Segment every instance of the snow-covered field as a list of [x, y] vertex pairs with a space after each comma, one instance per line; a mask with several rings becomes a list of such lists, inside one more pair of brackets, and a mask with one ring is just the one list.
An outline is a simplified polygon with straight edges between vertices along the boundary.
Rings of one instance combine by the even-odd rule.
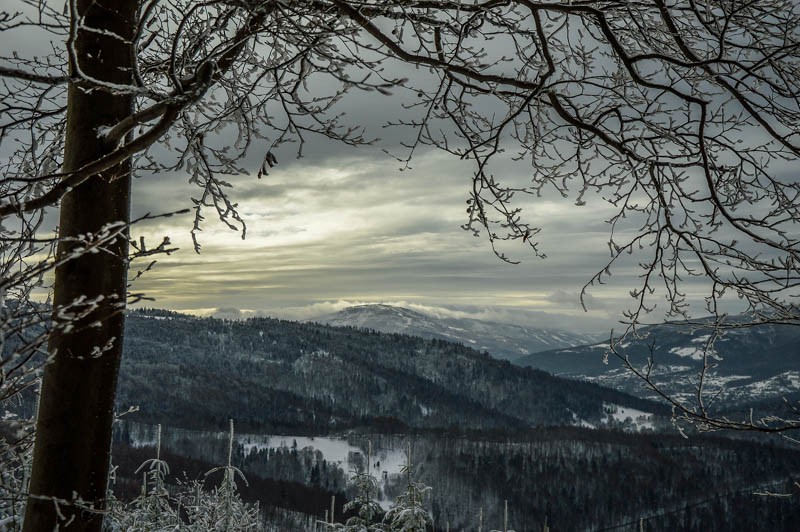
[[609, 422], [613, 420], [614, 422], [621, 423], [630, 424], [628, 428], [637, 432], [644, 430], [654, 430], [655, 426], [653, 422], [653, 414], [633, 408], [610, 403], [604, 403], [603, 407], [605, 412], [607, 412], [607, 418]]
[[[349, 441], [344, 437], [322, 437], [285, 435], [251, 434], [244, 433], [235, 435], [236, 444], [241, 447], [244, 454], [271, 449], [291, 448], [295, 447], [299, 450], [309, 448], [319, 451], [327, 462], [338, 466], [347, 474], [348, 480], [357, 463], [361, 463], [366, 454], [365, 450]], [[370, 472], [378, 481], [382, 489], [392, 481], [397, 481], [406, 463], [406, 452], [401, 448], [373, 446]], [[176, 442], [185, 439], [197, 442], [202, 441], [224, 441], [228, 439], [228, 434], [224, 432], [209, 432], [170, 428], [165, 430], [161, 440], [165, 445], [170, 446], [169, 442]], [[157, 430], [155, 426], [129, 423], [130, 444], [135, 447], [155, 446], [157, 441]], [[390, 507], [393, 501], [387, 498], [379, 502], [386, 510]]]
[[[326, 461], [337, 464], [348, 473], [353, 468], [350, 461], [353, 456], [366, 454], [362, 449], [348, 442], [345, 438], [274, 435], [242, 434], [237, 437], [237, 444], [241, 445], [245, 454], [266, 449], [292, 448], [296, 445], [297, 449], [311, 448], [321, 452]], [[372, 466], [372, 474], [378, 478], [385, 476], [398, 476], [406, 461], [405, 452], [395, 449], [373, 449]]]

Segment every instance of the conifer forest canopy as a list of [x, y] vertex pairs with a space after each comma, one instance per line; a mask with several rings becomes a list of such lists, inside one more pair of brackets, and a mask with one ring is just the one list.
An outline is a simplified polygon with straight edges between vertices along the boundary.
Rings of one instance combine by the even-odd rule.
[[[474, 174], [463, 181], [469, 197], [462, 227], [485, 239], [499, 259], [514, 263], [528, 253], [543, 257], [536, 235], [546, 220], [529, 219], [519, 204], [555, 190], [579, 206], [598, 197], [616, 210], [609, 221], [609, 258], [586, 285], [607, 284], [616, 264], [631, 260], [640, 268], [638, 282], [630, 287], [631, 304], [623, 319], [632, 333], [658, 304], [658, 318], [688, 319], [687, 284], [702, 278], [707, 311], [718, 330], [769, 323], [798, 325], [800, 182], [794, 173], [799, 158], [800, 4], [794, 0], [482, 1], [345, 0], [113, 1], [69, 0], [63, 3], [24, 0], [4, 4], [0, 20], [0, 169], [2, 327], [7, 337], [25, 330], [5, 370], [0, 399], [31, 385], [37, 374], [24, 364], [46, 349], [51, 359], [44, 370], [26, 530], [53, 529], [53, 497], [63, 502], [66, 514], [88, 530], [101, 526], [101, 514], [76, 510], [72, 502], [101, 507], [105, 492], [114, 397], [126, 303], [142, 298], [130, 284], [160, 255], [174, 251], [168, 239], [153, 243], [128, 237], [137, 222], [172, 213], [152, 213], [139, 220], [130, 220], [132, 175], [184, 176], [197, 188], [190, 202], [196, 251], [204, 220], [213, 216], [245, 236], [247, 219], [237, 209], [235, 183], [277, 172], [277, 160], [294, 157], [316, 136], [338, 141], [343, 151], [373, 142], [375, 135], [340, 110], [341, 101], [367, 91], [403, 102], [403, 113], [388, 126], [407, 133], [408, 142], [389, 149], [402, 165], [423, 149], [435, 148], [473, 163]], [[44, 313], [29, 298], [54, 271], [50, 318], [43, 333]], [[495, 172], [496, 162], [510, 159], [530, 165], [525, 184]], [[60, 216], [58, 237], [45, 231], [47, 212]], [[748, 320], [728, 320], [729, 308], [747, 311]], [[261, 168], [245, 166], [245, 156], [256, 153]]]

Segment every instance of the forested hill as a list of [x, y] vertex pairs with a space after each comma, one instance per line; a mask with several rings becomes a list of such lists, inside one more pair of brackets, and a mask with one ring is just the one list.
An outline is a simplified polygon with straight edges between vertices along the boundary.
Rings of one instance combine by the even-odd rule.
[[[792, 415], [793, 404], [800, 395], [800, 328], [794, 325], [766, 324], [756, 327], [735, 327], [722, 333], [712, 342], [714, 331], [711, 318], [707, 327], [678, 321], [640, 328], [637, 336], [629, 338], [617, 346], [618, 351], [640, 368], [653, 361], [652, 376], [662, 389], [677, 397], [692, 397], [696, 394], [699, 373], [703, 373], [703, 388], [714, 408], [743, 409], [771, 404], [778, 408], [767, 407], [764, 411], [776, 415]], [[604, 365], [602, 354], [609, 349], [607, 342], [538, 353], [517, 359], [514, 363], [581, 380], [588, 380], [643, 397], [655, 397], [655, 392], [641, 386], [641, 382], [622, 366], [620, 358], [612, 355]], [[747, 316], [728, 317], [731, 325], [746, 323]]]
[[118, 407], [139, 406], [135, 419], [191, 428], [222, 427], [228, 418], [234, 418], [241, 428], [318, 432], [355, 426], [396, 430], [408, 427], [457, 427], [461, 429], [520, 428], [543, 425], [603, 424], [608, 418], [608, 405], [665, 413], [660, 405], [597, 385], [561, 379], [538, 370], [518, 367], [458, 344], [403, 335], [263, 318], [235, 321], [192, 317], [161, 310], [130, 311], [127, 323], [125, 346], [117, 398]]

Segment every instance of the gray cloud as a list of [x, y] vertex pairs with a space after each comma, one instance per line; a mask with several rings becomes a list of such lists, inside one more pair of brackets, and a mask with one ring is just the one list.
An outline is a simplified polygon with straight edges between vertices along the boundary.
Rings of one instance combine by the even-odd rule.
[[[397, 303], [434, 313], [551, 326], [566, 319], [583, 327], [595, 328], [612, 325], [631, 302], [628, 290], [639, 285], [639, 254], [622, 260], [614, 269], [609, 284], [594, 286], [586, 298], [588, 314], [580, 308], [577, 295], [585, 283], [608, 262], [608, 219], [613, 211], [601, 198], [591, 198], [580, 208], [550, 189], [540, 197], [516, 196], [525, 219], [542, 228], [541, 248], [549, 258], [537, 260], [518, 242], [499, 246], [513, 258], [524, 262], [514, 267], [495, 259], [485, 238], [475, 239], [461, 229], [473, 170], [472, 165], [426, 147], [418, 147], [409, 170], [399, 171], [403, 164], [384, 153], [384, 149], [403, 158], [409, 151], [401, 145], [414, 140], [415, 131], [407, 127], [383, 127], [402, 115], [406, 120], [425, 111], [403, 107], [416, 100], [416, 89], [397, 87], [389, 99], [376, 93], [353, 92], [342, 99], [335, 111], [347, 113], [347, 123], [363, 126], [367, 137], [381, 138], [373, 147], [351, 148], [310, 135], [301, 160], [296, 158], [297, 145], [283, 145], [274, 152], [280, 163], [262, 180], [254, 176], [272, 139], [258, 139], [240, 164], [252, 173], [232, 177], [231, 195], [248, 225], [247, 239], [220, 225], [209, 211], [200, 237], [204, 253], [195, 255], [190, 239], [191, 215], [153, 221], [133, 227], [132, 234], [158, 242], [167, 234], [182, 250], [165, 258], [133, 288], [156, 298], [156, 304], [176, 309], [232, 317], [269, 313], [289, 317], [309, 317], [360, 302]], [[134, 184], [134, 216], [186, 209], [200, 192], [179, 172], [150, 175], [142, 171]], [[534, 169], [523, 163], [497, 157], [490, 171], [501, 181], [520, 187], [529, 182]], [[16, 42], [4, 44], [37, 53], [48, 51], [48, 36], [15, 32]], [[429, 82], [435, 78], [406, 65], [388, 65], [396, 76], [409, 76], [414, 84]], [[686, 287], [692, 302], [702, 301], [707, 285], [692, 281]], [[177, 156], [162, 144], [151, 151], [158, 160], [172, 160]], [[221, 146], [233, 142], [228, 130], [212, 141]], [[322, 93], [330, 89], [324, 83], [311, 85]], [[491, 50], [504, 52], [501, 42], [495, 40]], [[632, 218], [627, 229], [634, 230], [638, 221]]]
[[[269, 140], [255, 146], [241, 164], [253, 173], [234, 177], [231, 195], [248, 225], [247, 240], [220, 225], [209, 211], [200, 237], [204, 253], [194, 255], [189, 236], [191, 216], [158, 221], [135, 229], [159, 239], [167, 233], [182, 251], [166, 258], [135, 287], [157, 298], [158, 304], [178, 309], [236, 316], [231, 310], [302, 318], [352, 302], [390, 302], [489, 319], [554, 325], [567, 317], [582, 327], [611, 327], [631, 301], [626, 292], [639, 284], [636, 256], [615, 266], [610, 284], [594, 287], [586, 298], [589, 313], [580, 309], [577, 293], [609, 259], [607, 244], [610, 227], [604, 222], [615, 212], [600, 198], [590, 198], [582, 208], [549, 189], [539, 197], [518, 195], [515, 199], [525, 218], [543, 229], [539, 237], [546, 260], [537, 259], [519, 242], [500, 244], [501, 250], [524, 263], [514, 266], [500, 262], [493, 254], [485, 238], [476, 239], [462, 229], [473, 170], [472, 164], [423, 147], [417, 150], [411, 169], [400, 171], [401, 163], [382, 152], [384, 148], [401, 155], [408, 151], [400, 145], [414, 138], [412, 129], [382, 127], [403, 112], [402, 104], [416, 98], [408, 89], [398, 88], [393, 98], [355, 92], [340, 102], [351, 123], [365, 126], [367, 136], [382, 137], [375, 147], [350, 148], [310, 135], [302, 159], [295, 159], [296, 146], [284, 145], [275, 151], [280, 163], [261, 179], [254, 177]], [[137, 213], [170, 211], [191, 206], [190, 198], [199, 192], [187, 183], [188, 176], [176, 174], [142, 177], [136, 181], [134, 206]], [[525, 186], [535, 170], [523, 163], [497, 159], [491, 169], [496, 178], [513, 186]]]
[[[505, 248], [513, 258], [524, 259], [521, 265], [508, 265], [495, 258], [485, 238], [475, 238], [459, 227], [465, 221], [464, 204], [470, 179], [469, 166], [438, 153], [421, 154], [413, 170], [401, 172], [386, 163], [383, 154], [362, 152], [359, 156], [349, 153], [317, 163], [284, 168], [261, 180], [243, 177], [232, 191], [249, 226], [246, 240], [209, 218], [200, 237], [204, 251], [199, 255], [193, 254], [189, 237], [190, 217], [177, 217], [142, 226], [141, 230], [157, 239], [167, 233], [182, 250], [166, 258], [135, 287], [154, 297], [164, 306], [204, 313], [227, 307], [287, 317], [306, 317], [341, 306], [342, 302], [403, 302], [414, 308], [433, 308], [501, 321], [555, 323], [568, 316], [575, 322], [595, 330], [602, 324], [613, 325], [626, 302], [626, 282], [635, 281], [635, 268], [620, 274], [620, 286], [593, 291], [588, 315], [579, 308], [576, 293], [607, 260], [607, 209], [600, 203], [578, 208], [558, 196], [530, 200], [526, 210], [543, 227], [541, 248], [549, 254], [546, 260], [535, 259], [519, 242]], [[178, 208], [192, 191], [177, 175], [169, 183], [138, 180], [137, 205], [153, 210]]]

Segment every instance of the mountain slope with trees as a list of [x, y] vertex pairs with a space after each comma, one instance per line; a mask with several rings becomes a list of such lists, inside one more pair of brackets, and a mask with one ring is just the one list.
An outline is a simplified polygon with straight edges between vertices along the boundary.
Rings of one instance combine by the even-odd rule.
[[236, 321], [192, 317], [164, 311], [144, 310], [130, 313], [118, 399], [119, 408], [139, 405], [138, 419], [174, 425], [208, 428], [222, 425], [232, 416], [241, 427], [317, 432], [363, 424], [401, 427], [520, 428], [542, 425], [601, 424], [608, 418], [606, 405], [613, 404], [651, 412], [666, 412], [660, 405], [595, 385], [557, 378], [542, 371], [523, 369], [458, 344], [415, 337], [262, 318]]
[[[782, 399], [800, 397], [800, 328], [792, 325], [770, 324], [757, 327], [730, 328], [716, 339], [710, 321], [691, 326], [680, 321], [646, 327], [614, 346], [619, 355], [628, 357], [634, 368], [645, 368], [649, 358], [653, 361], [652, 379], [662, 390], [679, 399], [687, 399], [696, 394], [699, 376], [706, 366], [703, 382], [705, 396], [712, 399], [708, 404], [718, 411], [736, 409], [742, 406], [761, 404], [759, 410], [776, 414], [788, 410]], [[640, 379], [624, 368], [621, 358], [611, 354], [604, 364], [604, 354], [609, 350], [608, 342], [537, 353], [520, 358], [515, 363], [544, 370], [562, 376], [595, 382], [642, 397], [654, 398], [658, 395]]]
[[[510, 529], [522, 531], [542, 530], [546, 522], [552, 530], [639, 530], [640, 519], [645, 530], [764, 531], [795, 531], [800, 509], [792, 497], [766, 497], [757, 492], [798, 494], [795, 482], [800, 476], [800, 449], [705, 435], [683, 436], [677, 433], [629, 433], [573, 427], [542, 427], [523, 431], [472, 431], [460, 434], [438, 430], [418, 430], [411, 434], [380, 434], [349, 431], [339, 437], [290, 439], [263, 435], [241, 435], [233, 451], [233, 461], [251, 481], [251, 487], [240, 486], [244, 500], [259, 500], [265, 509], [272, 509], [271, 519], [282, 512], [274, 506], [321, 518], [330, 501], [331, 492], [337, 492], [336, 503], [359, 496], [352, 477], [357, 471], [363, 474], [367, 452], [373, 457], [371, 473], [380, 479], [371, 495], [386, 505], [408, 486], [405, 473], [380, 461], [411, 448], [414, 478], [431, 487], [423, 506], [430, 510], [441, 532], [448, 522], [451, 530], [476, 530], [482, 513], [484, 530], [502, 530], [504, 502], [508, 501]], [[161, 441], [162, 457], [168, 457], [172, 479], [193, 478], [205, 469], [191, 466], [193, 462], [220, 463], [228, 452], [224, 433], [165, 428]], [[131, 486], [138, 486], [141, 479], [133, 473], [144, 458], [154, 455], [155, 427], [123, 422], [115, 446], [118, 486], [122, 475]], [[331, 450], [333, 440], [347, 443], [348, 454]], [[310, 527], [286, 527], [279, 530], [306, 530]]]
[[[349, 121], [343, 99], [349, 93], [401, 93], [402, 116], [390, 120], [408, 135], [391, 148], [404, 163], [429, 146], [474, 163], [463, 228], [486, 236], [498, 257], [513, 263], [506, 241], [517, 241], [544, 258], [536, 236], [541, 227], [523, 213], [522, 197], [553, 189], [583, 205], [587, 196], [598, 196], [614, 207], [608, 244], [611, 257], [588, 283], [604, 283], [612, 268], [633, 252], [641, 274], [627, 322], [633, 329], [657, 302], [666, 299], [668, 315], [686, 315], [687, 277], [701, 275], [710, 281], [704, 295], [713, 314], [729, 300], [743, 300], [756, 325], [766, 320], [799, 323], [800, 311], [794, 301], [800, 284], [800, 196], [794, 174], [784, 171], [799, 159], [797, 53], [800, 10], [794, 0], [749, 3], [669, 4], [662, 1], [588, 3], [348, 1], [288, 2], [172, 2], [75, 0], [62, 9], [47, 2], [22, 2], [0, 14], [0, 28], [6, 44], [1, 67], [3, 173], [0, 201], [3, 271], [13, 275], [2, 289], [37, 286], [44, 272], [55, 268], [53, 330], [46, 339], [51, 358], [42, 383], [25, 531], [51, 530], [63, 518], [86, 530], [101, 530], [102, 512], [84, 512], [83, 503], [104, 509], [114, 400], [121, 357], [130, 260], [165, 248], [128, 243], [133, 174], [187, 175], [200, 188], [193, 202], [195, 235], [209, 211], [230, 227], [246, 232], [243, 219], [229, 193], [229, 176], [257, 171], [242, 166], [249, 152], [260, 151], [259, 177], [276, 163], [275, 150], [317, 135], [352, 147], [373, 141], [358, 120]], [[530, 175], [521, 184], [492, 163], [503, 156], [531, 163]], [[46, 209], [59, 209], [58, 237], [41, 229]], [[54, 502], [76, 498], [84, 502], [54, 511]], [[412, 79], [383, 77], [388, 72], [413, 72]], [[784, 430], [800, 426], [795, 419]]]

